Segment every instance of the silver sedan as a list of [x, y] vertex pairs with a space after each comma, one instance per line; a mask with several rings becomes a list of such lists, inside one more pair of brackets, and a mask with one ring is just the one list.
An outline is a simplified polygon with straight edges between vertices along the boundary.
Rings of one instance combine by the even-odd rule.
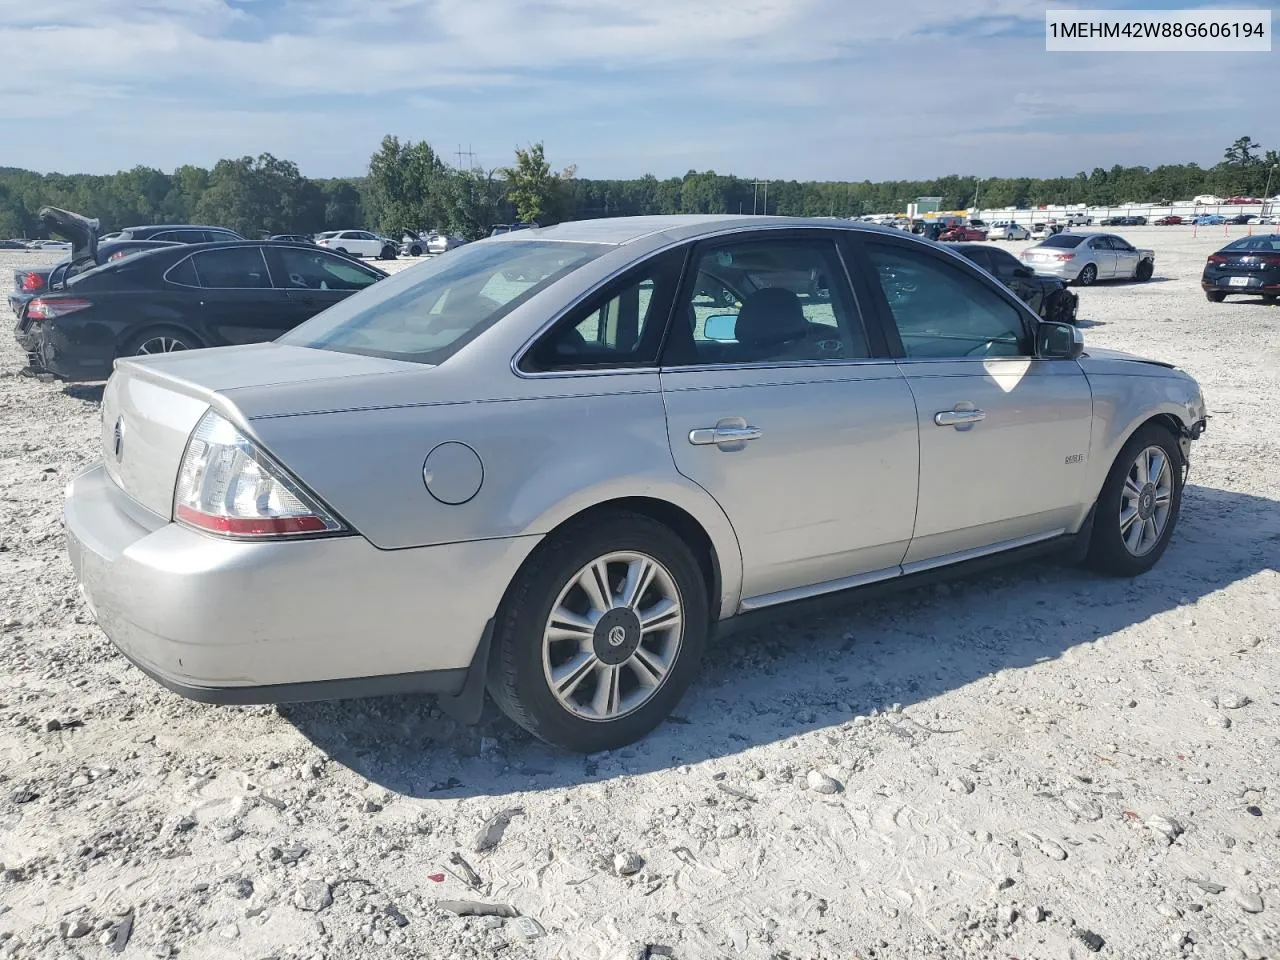
[[1132, 577], [1154, 566], [1174, 534], [1191, 443], [1205, 427], [1205, 405], [1195, 380], [1171, 366], [1084, 348], [1076, 328], [1041, 321], [997, 281], [961, 256], [900, 232], [841, 221], [743, 217], [669, 217], [590, 221], [507, 233], [413, 267], [334, 306], [273, 343], [119, 360], [102, 399], [102, 461], [69, 483], [65, 512], [70, 558], [100, 627], [141, 670], [182, 695], [217, 703], [273, 702], [413, 691], [434, 692], [455, 716], [477, 718], [486, 690], [515, 722], [553, 744], [590, 752], [643, 737], [670, 712], [694, 679], [708, 637], [765, 610], [887, 581], [908, 585], [982, 561], [1066, 550], [1098, 571]]
[[1111, 234], [1082, 234], [1065, 232], [1052, 235], [1039, 244], [1023, 251], [1021, 257], [1024, 263], [1038, 273], [1054, 276], [1086, 286], [1099, 280], [1120, 279], [1147, 281], [1154, 275], [1154, 250], [1136, 248], [1121, 237]]

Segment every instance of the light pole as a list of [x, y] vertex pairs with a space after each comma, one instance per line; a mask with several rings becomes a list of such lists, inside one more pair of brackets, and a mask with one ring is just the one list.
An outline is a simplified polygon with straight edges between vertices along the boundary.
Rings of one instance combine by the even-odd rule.
[[1276, 163], [1273, 163], [1268, 172], [1267, 182], [1264, 191], [1264, 201], [1269, 200], [1270, 198], [1270, 193], [1271, 179], [1273, 174], [1280, 165]]
[[983, 179], [979, 177], [975, 177], [975, 189], [974, 208], [975, 214], [980, 214], [981, 212], [979, 200], [980, 194], [980, 185]]

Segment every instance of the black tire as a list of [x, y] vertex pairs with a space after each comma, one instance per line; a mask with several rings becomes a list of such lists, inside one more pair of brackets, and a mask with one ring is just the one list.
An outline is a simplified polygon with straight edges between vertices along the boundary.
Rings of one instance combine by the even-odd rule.
[[1154, 266], [1152, 261], [1148, 260], [1142, 260], [1137, 267], [1135, 274], [1135, 279], [1139, 282], [1144, 282], [1150, 280], [1154, 271]]
[[418, 246], [414, 246], [409, 249], [409, 254], [414, 257], [418, 257], [422, 256], [423, 252], [422, 248]]
[[1097, 267], [1093, 264], [1085, 264], [1077, 278], [1077, 283], [1082, 286], [1089, 286], [1095, 283], [1097, 279]]
[[[496, 616], [487, 681], [488, 690], [501, 710], [513, 721], [543, 741], [570, 750], [588, 753], [620, 747], [644, 737], [667, 717], [697, 674], [709, 628], [709, 611], [706, 582], [698, 562], [686, 543], [667, 526], [642, 515], [621, 512], [568, 526], [544, 542], [516, 576]], [[559, 596], [582, 567], [614, 551], [636, 551], [657, 560], [672, 576], [682, 607], [682, 634], [674, 660], [655, 692], [639, 706], [613, 720], [592, 720], [575, 715], [556, 699], [544, 675], [542, 655], [544, 630]]]
[[1220, 303], [1225, 300], [1226, 294], [1221, 291], [1206, 291], [1206, 297], [1208, 301], [1215, 303]]
[[347, 249], [343, 247], [339, 247], [336, 251], [344, 255], [350, 255]]
[[389, 246], [384, 246], [379, 255], [379, 260], [392, 260], [397, 259], [398, 251], [393, 246], [387, 245]]
[[1280, 296], [1272, 294], [1270, 295], [1263, 295], [1263, 303], [1269, 305], [1274, 305], [1280, 302]]
[[[1179, 515], [1184, 476], [1182, 456], [1179, 441], [1169, 429], [1158, 424], [1150, 423], [1138, 429], [1121, 450], [1105, 482], [1097, 502], [1086, 565], [1099, 572], [1116, 576], [1132, 577], [1147, 572], [1158, 562], [1172, 538]], [[1131, 470], [1140, 453], [1150, 447], [1158, 447], [1165, 455], [1172, 475], [1171, 482], [1170, 512], [1164, 528], [1154, 546], [1137, 556], [1125, 544], [1121, 530], [1120, 515], [1122, 496]]]
[[142, 330], [130, 337], [120, 348], [119, 356], [125, 357], [151, 355], [204, 348], [203, 342], [189, 331], [178, 327], [164, 326], [154, 326]]

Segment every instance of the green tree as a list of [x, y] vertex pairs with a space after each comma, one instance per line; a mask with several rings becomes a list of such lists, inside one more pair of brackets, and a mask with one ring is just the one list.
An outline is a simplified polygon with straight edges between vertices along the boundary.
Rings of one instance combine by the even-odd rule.
[[515, 148], [515, 165], [501, 171], [506, 178], [508, 195], [521, 222], [541, 222], [556, 199], [557, 178], [552, 175], [550, 165], [545, 157], [543, 144], [539, 141], [525, 149]]

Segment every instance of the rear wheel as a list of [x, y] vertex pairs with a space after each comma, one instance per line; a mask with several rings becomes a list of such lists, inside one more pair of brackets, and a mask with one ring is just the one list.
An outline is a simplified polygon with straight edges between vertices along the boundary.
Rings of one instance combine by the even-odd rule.
[[1208, 301], [1216, 303], [1224, 302], [1226, 295], [1223, 291], [1206, 291], [1206, 297]]
[[1142, 260], [1138, 266], [1135, 273], [1135, 279], [1140, 282], [1144, 282], [1150, 280], [1154, 271], [1154, 266], [1152, 261], [1148, 260]]
[[1077, 282], [1083, 286], [1089, 286], [1096, 282], [1097, 278], [1097, 267], [1093, 264], [1087, 264], [1081, 271], [1077, 278]]
[[684, 541], [666, 526], [640, 514], [620, 513], [568, 527], [547, 540], [514, 581], [496, 619], [488, 678], [489, 691], [503, 712], [519, 725], [546, 742], [571, 750], [590, 752], [619, 747], [644, 737], [670, 713], [697, 672], [709, 626], [706, 585], [698, 562]]
[[1183, 479], [1181, 450], [1177, 439], [1169, 429], [1153, 423], [1140, 428], [1124, 446], [1113, 465], [1097, 502], [1087, 564], [1095, 570], [1119, 576], [1136, 576], [1150, 570], [1163, 554], [1175, 529], [1180, 507]]
[[199, 339], [187, 331], [178, 328], [164, 327], [154, 327], [140, 332], [127, 341], [120, 352], [120, 356], [143, 356], [179, 352], [191, 349], [200, 349], [203, 345]]
[[396, 249], [392, 246], [388, 245], [382, 248], [379, 255], [379, 259], [384, 260], [391, 260], [396, 259], [398, 254]]

